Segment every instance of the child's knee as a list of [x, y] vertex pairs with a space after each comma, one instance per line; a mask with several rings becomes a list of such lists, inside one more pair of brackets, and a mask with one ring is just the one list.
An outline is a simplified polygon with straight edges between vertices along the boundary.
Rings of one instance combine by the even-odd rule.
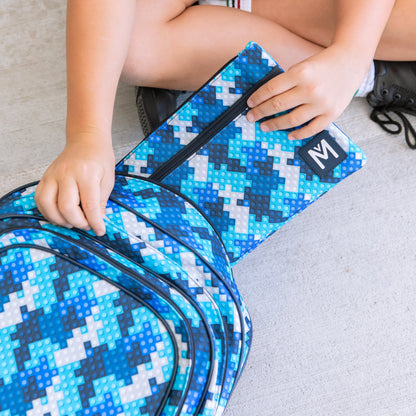
[[140, 47], [140, 41], [136, 43], [136, 48], [133, 44], [127, 55], [121, 74], [121, 80], [129, 84], [145, 86], [156, 86], [164, 80], [165, 76], [163, 52], [156, 47]]
[[147, 0], [137, 0], [136, 17], [130, 45], [129, 49], [121, 75], [121, 79], [127, 83], [145, 86], [150, 86], [157, 85], [159, 81], [163, 81], [168, 75], [170, 70], [168, 62], [171, 54], [170, 45], [172, 41], [172, 34], [170, 31], [171, 22], [196, 1], [194, 0], [155, 0], [150, 2]]

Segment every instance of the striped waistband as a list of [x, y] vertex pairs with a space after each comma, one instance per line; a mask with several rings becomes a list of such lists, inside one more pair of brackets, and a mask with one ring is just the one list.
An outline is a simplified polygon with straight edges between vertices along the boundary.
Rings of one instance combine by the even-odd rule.
[[235, 8], [250, 12], [251, 12], [251, 0], [200, 0], [199, 3], [200, 4], [218, 5]]

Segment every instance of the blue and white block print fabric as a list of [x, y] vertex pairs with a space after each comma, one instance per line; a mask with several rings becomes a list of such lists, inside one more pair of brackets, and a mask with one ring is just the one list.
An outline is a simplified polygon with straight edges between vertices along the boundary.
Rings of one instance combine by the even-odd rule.
[[163, 124], [119, 163], [116, 170], [120, 172], [129, 173], [148, 177], [174, 155], [190, 143], [213, 122], [243, 96], [255, 82], [267, 75], [276, 64], [258, 45], [252, 43], [244, 50], [195, 94], [174, 114]]
[[[223, 116], [257, 82], [278, 65], [258, 44], [252, 43], [199, 91], [194, 94], [182, 107], [120, 162], [116, 170], [152, 179], [155, 172], [162, 167], [167, 172], [157, 180], [171, 189], [188, 197], [209, 217], [224, 244], [232, 265], [256, 247], [291, 218], [350, 174], [361, 168], [365, 161], [365, 154], [335, 126], [331, 125], [327, 133], [348, 156], [325, 177], [318, 176], [299, 154], [300, 149], [311, 140], [295, 141], [287, 140], [288, 131], [262, 132], [258, 123], [249, 123], [246, 118], [246, 109], [222, 126], [208, 141], [197, 147], [179, 164], [172, 163], [172, 156], [194, 146], [201, 132], [205, 132], [218, 116]], [[323, 152], [321, 161], [329, 157]]]
[[[166, 353], [173, 350], [172, 338], [165, 323], [141, 303], [95, 275], [66, 260], [47, 251], [26, 247], [20, 247], [2, 252], [1, 273], [4, 277], [2, 284], [3, 303], [0, 313], [0, 353], [2, 366], [0, 372], [0, 415], [53, 415], [124, 414], [135, 415], [140, 408], [142, 414], [153, 414], [171, 386], [175, 369], [174, 355]], [[21, 264], [19, 268], [14, 268], [13, 263]]]
[[119, 175], [106, 209], [106, 235], [98, 238], [91, 232], [54, 226], [43, 219], [34, 203], [35, 186], [23, 187], [0, 199], [0, 364], [0, 416], [65, 415], [221, 415], [246, 361], [251, 339], [251, 321], [235, 284], [223, 244], [209, 222], [192, 204], [162, 187], [139, 179]]

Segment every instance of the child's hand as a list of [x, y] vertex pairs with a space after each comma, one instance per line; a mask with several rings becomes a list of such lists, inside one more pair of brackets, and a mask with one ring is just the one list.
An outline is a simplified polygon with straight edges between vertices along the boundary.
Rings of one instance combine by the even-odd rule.
[[40, 211], [50, 222], [63, 226], [69, 227], [73, 226], [87, 230], [91, 227], [96, 235], [103, 235], [105, 231], [105, 225], [103, 219], [105, 207], [109, 196], [114, 185], [114, 155], [111, 143], [111, 137], [99, 137], [95, 134], [82, 133], [70, 138], [62, 152], [46, 171], [36, 189], [35, 200]]
[[335, 46], [330, 46], [317, 54], [292, 67], [286, 72], [277, 76], [258, 89], [248, 100], [248, 105], [252, 108], [247, 114], [248, 121], [255, 121], [293, 108], [293, 111], [261, 123], [262, 130], [266, 131], [290, 129], [304, 125], [304, 126], [291, 132], [289, 136], [290, 139], [303, 139], [311, 136], [323, 130], [340, 115], [349, 103], [364, 77], [367, 70], [367, 63], [359, 64], [354, 56]]

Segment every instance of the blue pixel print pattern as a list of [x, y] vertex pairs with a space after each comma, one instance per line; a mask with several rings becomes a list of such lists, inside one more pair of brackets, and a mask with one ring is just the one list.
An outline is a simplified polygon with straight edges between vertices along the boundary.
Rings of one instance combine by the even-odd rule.
[[352, 142], [338, 134], [338, 142], [349, 157], [340, 164], [324, 179], [320, 179], [298, 155], [298, 151], [307, 141], [289, 141], [286, 132], [263, 133], [257, 123], [251, 124], [243, 114], [227, 126], [213, 139], [163, 180], [163, 184], [192, 199], [210, 219], [221, 236], [232, 264], [239, 260], [255, 248], [275, 231], [342, 180], [363, 166], [365, 157], [362, 151]]
[[[179, 240], [196, 250], [200, 256], [206, 259], [218, 273], [236, 288], [229, 263], [226, 256], [225, 247], [211, 225], [200, 213], [196, 208], [187, 202], [181, 197], [155, 184], [151, 188], [147, 182], [126, 176], [116, 175], [115, 184], [112, 194], [112, 199], [136, 212], [166, 230]], [[166, 240], [169, 237], [165, 235]]]
[[117, 172], [134, 174], [147, 177], [174, 155], [188, 144], [211, 123], [247, 92], [253, 84], [267, 74], [276, 63], [253, 42], [249, 47], [246, 48], [233, 60], [186, 102], [182, 107], [135, 149], [126, 156], [116, 167]]
[[[59, 258], [46, 251], [24, 247], [15, 248], [1, 249], [0, 266], [2, 296], [0, 352], [3, 364], [0, 381], [0, 415], [24, 415], [31, 411], [35, 414], [65, 415], [110, 414], [135, 414], [134, 409], [147, 407], [147, 411], [141, 414], [152, 414], [167, 391], [174, 367], [171, 356], [166, 354], [172, 347], [172, 340], [165, 325], [144, 305], [96, 276], [64, 258]], [[152, 357], [160, 352], [165, 357]], [[118, 322], [123, 322], [125, 326], [119, 326]]]
[[[43, 247], [47, 247], [64, 256], [76, 261], [81, 265], [99, 270], [114, 282], [121, 284], [141, 299], [143, 299], [166, 320], [172, 332], [177, 332], [176, 337], [178, 353], [178, 375], [173, 386], [175, 394], [174, 403], [168, 402], [169, 409], [165, 407], [164, 414], [174, 414], [180, 397], [179, 393], [188, 389], [196, 389], [193, 399], [200, 397], [200, 385], [187, 387], [187, 384], [196, 384], [189, 379], [189, 371], [194, 371], [194, 377], [206, 378], [208, 373], [205, 365], [201, 365], [210, 360], [209, 343], [209, 338], [201, 324], [199, 316], [188, 303], [172, 287], [167, 293], [176, 300], [178, 310], [186, 312], [186, 316], [192, 317], [193, 327], [187, 330], [187, 325], [169, 305], [166, 301], [156, 295], [153, 289], [144, 287], [137, 282], [138, 275], [133, 278], [99, 258], [92, 255], [85, 249], [73, 245], [68, 241], [48, 232], [28, 229], [14, 231], [12, 235], [5, 233], [1, 239], [2, 244], [6, 246], [17, 244], [14, 240], [28, 244], [34, 241]], [[146, 283], [152, 283], [152, 276], [140, 270], [136, 270]], [[192, 348], [183, 343], [192, 339], [196, 340]], [[194, 360], [194, 364], [189, 362], [196, 350], [198, 352]], [[14, 222], [13, 227], [18, 229], [19, 225], [13, 219], [7, 223]], [[120, 331], [125, 326], [124, 322], [119, 322]], [[158, 286], [166, 291], [161, 282], [157, 281]], [[101, 341], [111, 341], [111, 333], [107, 338]], [[114, 326], [112, 332], [117, 329]], [[148, 342], [146, 339], [140, 342]], [[22, 221], [19, 217], [18, 222]]]
[[[91, 233], [53, 226], [41, 218], [34, 203], [34, 187], [23, 188], [3, 198], [0, 203], [0, 247], [13, 247], [17, 253], [28, 249], [33, 254], [40, 245], [56, 263], [68, 258], [84, 273], [93, 271], [111, 287], [110, 282], [127, 291], [159, 314], [160, 318], [169, 330], [171, 344], [177, 349], [175, 354], [171, 345], [162, 350], [163, 359], [177, 357], [176, 371], [166, 383], [170, 385], [163, 390], [154, 380], [149, 369], [149, 383], [154, 394], [140, 398], [140, 406], [134, 401], [115, 402], [112, 397], [119, 394], [120, 385], [113, 384], [109, 390], [106, 376], [101, 373], [91, 382], [96, 392], [96, 386], [108, 386], [102, 404], [92, 393], [80, 404], [89, 412], [104, 408], [105, 404], [128, 414], [158, 414], [163, 409], [163, 415], [199, 413], [205, 415], [221, 414], [240, 374], [247, 356], [251, 338], [251, 326], [249, 316], [235, 285], [228, 260], [221, 242], [209, 223], [193, 206], [181, 198], [158, 186], [138, 179], [118, 177], [117, 186], [106, 209], [106, 236], [98, 238]], [[30, 272], [35, 259], [30, 257], [24, 264], [16, 263], [12, 257], [6, 264], [16, 274]], [[42, 403], [52, 402], [60, 396], [49, 390]], [[50, 290], [42, 286], [41, 292], [45, 303]], [[104, 349], [112, 345], [110, 339], [101, 339]], [[224, 261], [209, 262], [214, 259], [212, 251]], [[163, 233], [164, 227], [169, 229], [175, 224], [168, 236]], [[135, 384], [134, 376], [132, 385], [143, 393], [143, 388]], [[68, 397], [75, 393], [71, 390], [64, 390]], [[119, 329], [126, 324], [118, 319]], [[130, 370], [121, 368], [120, 375]], [[166, 216], [160, 215], [163, 210], [168, 211]], [[52, 414], [62, 415], [61, 409]], [[160, 365], [157, 359], [151, 366]], [[181, 321], [178, 310], [183, 314]]]
[[[364, 153], [334, 125], [329, 126], [329, 133], [347, 154], [347, 158], [326, 177], [320, 180], [298, 154], [299, 150], [309, 139], [301, 141], [288, 141], [288, 131], [263, 133], [259, 127], [259, 123], [248, 123], [244, 111], [179, 166], [172, 166], [169, 174], [160, 180], [162, 184], [192, 200], [210, 219], [224, 244], [232, 266], [288, 221], [342, 180], [362, 167], [366, 159]], [[257, 44], [251, 43], [234, 60], [198, 92], [158, 129], [141, 143], [117, 165], [117, 171], [151, 178], [152, 173], [176, 153], [194, 140], [214, 119], [225, 112], [250, 87], [278, 64]]]

